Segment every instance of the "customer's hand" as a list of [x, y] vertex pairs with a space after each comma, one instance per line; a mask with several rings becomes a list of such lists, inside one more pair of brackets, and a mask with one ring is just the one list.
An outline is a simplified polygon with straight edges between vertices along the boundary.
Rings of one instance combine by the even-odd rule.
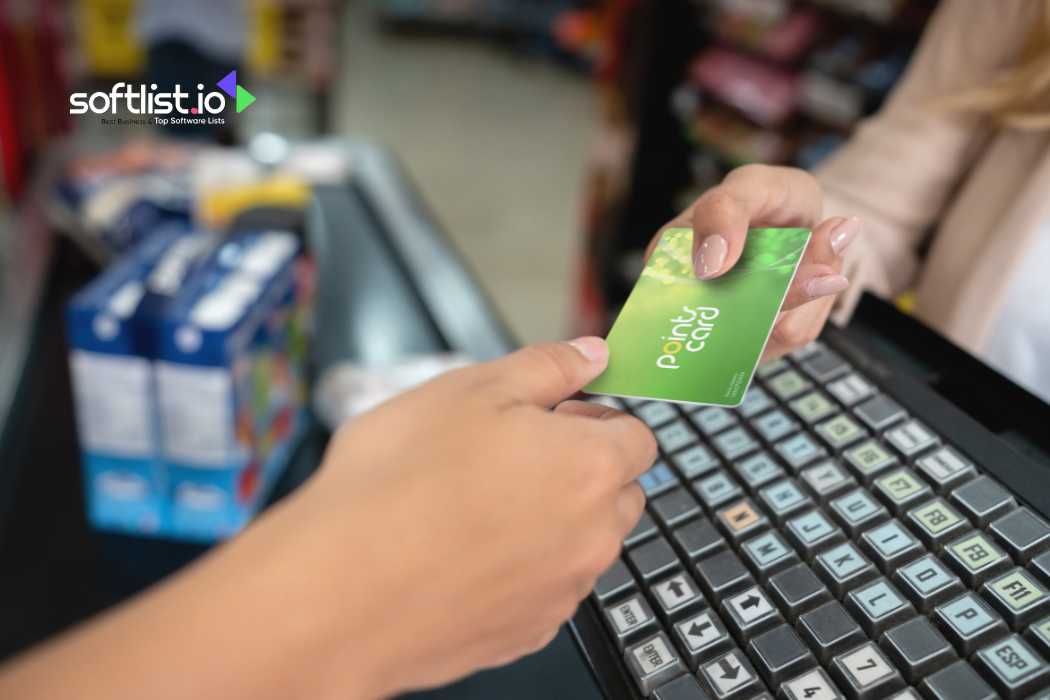
[[[357, 578], [373, 580], [366, 599], [344, 598], [331, 615], [347, 619], [347, 639], [333, 648], [333, 675], [346, 654], [363, 653], [350, 640], [359, 640], [361, 606], [372, 613], [364, 623], [380, 676], [392, 684], [379, 689], [384, 693], [435, 684], [535, 651], [549, 642], [619, 553], [622, 540], [643, 512], [644, 497], [635, 480], [655, 460], [656, 446], [651, 431], [637, 419], [598, 405], [572, 401], [548, 410], [579, 390], [605, 368], [608, 350], [600, 338], [528, 347], [501, 360], [450, 373], [346, 425], [334, 438], [321, 471], [292, 505], [315, 522], [295, 526], [329, 558], [322, 574], [353, 589]], [[361, 680], [346, 674], [332, 686], [346, 692]]]
[[[710, 280], [730, 270], [739, 258], [745, 242], [748, 228], [767, 226], [813, 228], [813, 236], [787, 296], [765, 352], [764, 359], [771, 359], [804, 345], [817, 337], [831, 310], [835, 296], [847, 288], [849, 282], [842, 274], [842, 252], [863, 228], [857, 218], [832, 218], [821, 221], [822, 194], [819, 182], [805, 171], [793, 168], [759, 165], [747, 165], [731, 171], [720, 185], [705, 192], [694, 204], [667, 225], [675, 227], [691, 227], [694, 232], [694, 264], [697, 277]], [[658, 233], [649, 247], [650, 253], [659, 237]]]

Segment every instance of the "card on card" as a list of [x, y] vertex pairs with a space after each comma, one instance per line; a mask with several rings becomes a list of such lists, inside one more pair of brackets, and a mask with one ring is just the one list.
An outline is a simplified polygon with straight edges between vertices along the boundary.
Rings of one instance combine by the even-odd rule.
[[749, 230], [740, 260], [728, 272], [713, 280], [697, 280], [693, 268], [691, 228], [666, 229], [608, 335], [610, 358], [607, 370], [583, 390], [589, 393], [731, 407], [741, 404], [811, 236], [809, 228], [756, 228]]

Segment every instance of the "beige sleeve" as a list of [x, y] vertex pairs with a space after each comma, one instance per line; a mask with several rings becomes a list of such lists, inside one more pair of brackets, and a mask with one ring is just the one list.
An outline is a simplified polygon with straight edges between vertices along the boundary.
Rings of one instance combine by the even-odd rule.
[[1028, 0], [942, 0], [930, 21], [907, 70], [880, 112], [860, 124], [848, 142], [815, 171], [826, 191], [825, 216], [860, 216], [866, 224], [864, 236], [847, 252], [846, 273], [853, 283], [833, 314], [836, 321], [845, 322], [863, 288], [889, 297], [908, 289], [918, 272], [917, 248], [929, 227], [939, 218], [989, 133], [989, 126], [982, 120], [949, 112], [931, 104], [932, 100], [987, 83], [1018, 56], [1029, 28], [1037, 19], [1041, 3]]

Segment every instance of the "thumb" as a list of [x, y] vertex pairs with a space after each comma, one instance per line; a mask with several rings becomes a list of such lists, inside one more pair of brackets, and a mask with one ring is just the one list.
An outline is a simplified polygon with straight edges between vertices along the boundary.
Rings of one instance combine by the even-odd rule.
[[608, 346], [603, 339], [596, 337], [583, 337], [571, 341], [536, 344], [524, 348], [489, 364], [490, 371], [494, 373], [495, 378], [511, 396], [519, 401], [548, 408], [553, 406], [576, 393], [605, 370], [608, 362]]

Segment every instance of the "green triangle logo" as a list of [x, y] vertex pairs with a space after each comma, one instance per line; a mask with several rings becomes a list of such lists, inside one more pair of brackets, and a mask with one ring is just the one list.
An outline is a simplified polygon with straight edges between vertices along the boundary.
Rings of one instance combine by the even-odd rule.
[[236, 112], [240, 113], [245, 109], [255, 102], [256, 98], [241, 85], [237, 85], [236, 90]]

